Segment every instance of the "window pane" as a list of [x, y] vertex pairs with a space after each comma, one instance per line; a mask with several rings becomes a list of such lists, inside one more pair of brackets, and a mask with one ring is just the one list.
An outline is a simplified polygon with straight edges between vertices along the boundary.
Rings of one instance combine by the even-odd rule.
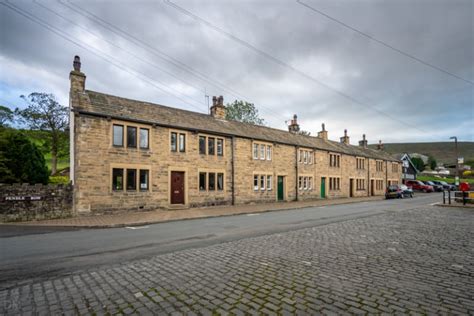
[[138, 128], [134, 127], [127, 126], [127, 147], [137, 147], [137, 129]]
[[253, 144], [253, 157], [254, 159], [258, 159], [258, 144]]
[[185, 138], [185, 134], [179, 134], [179, 151], [181, 152], [185, 152], [186, 145], [185, 145], [186, 143]]
[[199, 153], [203, 155], [207, 154], [206, 153], [206, 137], [204, 136], [200, 136], [199, 139]]
[[271, 146], [267, 146], [267, 160], [271, 160], [272, 158], [272, 148]]
[[140, 148], [147, 149], [149, 146], [149, 130], [144, 128], [140, 128], [140, 141], [139, 139], [140, 144]]
[[117, 191], [119, 190], [123, 190], [123, 182], [124, 184], [123, 177], [123, 169], [113, 169], [112, 174], [112, 189]]
[[254, 175], [254, 190], [258, 190], [259, 186], [258, 177], [258, 175]]
[[215, 188], [215, 178], [216, 174], [214, 173], [209, 173], [209, 190], [215, 190], [216, 186]]
[[116, 146], [123, 146], [123, 126], [121, 125], [113, 125], [113, 145]]
[[263, 175], [261, 175], [260, 180], [260, 186], [261, 190], [265, 190], [265, 183], [266, 179], [264, 178], [267, 178]]
[[217, 176], [217, 189], [219, 190], [223, 190], [223, 186], [224, 178], [223, 173], [218, 173]]
[[265, 158], [265, 145], [260, 145], [260, 159], [264, 160]]
[[223, 156], [223, 139], [217, 139], [217, 155], [222, 156]]
[[127, 184], [126, 189], [129, 190], [136, 190], [136, 169], [127, 169], [127, 180], [126, 178]]
[[267, 190], [272, 190], [272, 176], [270, 175], [268, 176], [267, 177]]
[[140, 182], [140, 190], [145, 191], [149, 189], [149, 170], [140, 170], [140, 176], [139, 174]]
[[171, 151], [172, 151], [176, 152], [177, 150], [177, 133], [173, 132], [171, 134], [171, 145], [170, 143]]
[[302, 187], [302, 177], [299, 177], [298, 180], [299, 181], [298, 186], [301, 191]]
[[199, 190], [204, 191], [206, 190], [206, 173], [201, 172], [200, 174], [199, 172]]
[[209, 137], [208, 140], [208, 154], [211, 155], [215, 155], [215, 138]]
[[304, 188], [306, 191], [307, 187], [307, 177], [304, 177], [304, 181], [303, 179], [304, 183]]

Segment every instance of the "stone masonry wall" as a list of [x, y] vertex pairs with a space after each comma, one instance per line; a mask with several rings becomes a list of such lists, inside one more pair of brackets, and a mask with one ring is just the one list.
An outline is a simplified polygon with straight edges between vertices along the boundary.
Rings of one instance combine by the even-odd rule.
[[73, 216], [72, 205], [72, 199], [73, 189], [72, 185], [45, 185], [39, 184], [35, 185], [23, 184], [24, 185], [16, 184], [12, 185], [0, 184], [0, 222], [6, 222], [25, 221], [62, 218]]

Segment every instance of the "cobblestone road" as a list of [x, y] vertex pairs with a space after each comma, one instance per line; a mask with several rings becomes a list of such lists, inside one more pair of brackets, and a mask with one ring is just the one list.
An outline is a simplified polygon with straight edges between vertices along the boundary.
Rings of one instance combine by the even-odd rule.
[[474, 210], [430, 207], [423, 209], [390, 213], [277, 234], [247, 239], [196, 249], [182, 251], [124, 264], [75, 274], [38, 283], [27, 284], [0, 292], [0, 313], [5, 314], [73, 315], [78, 314], [183, 314], [192, 315], [233, 314], [237, 315], [252, 314], [372, 314], [376, 313], [451, 314], [474, 314]]

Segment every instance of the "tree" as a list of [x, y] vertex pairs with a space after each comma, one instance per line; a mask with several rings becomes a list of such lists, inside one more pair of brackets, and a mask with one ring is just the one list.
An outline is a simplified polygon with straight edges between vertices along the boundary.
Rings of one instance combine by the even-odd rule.
[[236, 100], [232, 103], [226, 105], [226, 119], [231, 120], [258, 125], [264, 125], [264, 120], [259, 117], [258, 110], [253, 103], [249, 103], [245, 101], [240, 101]]
[[428, 165], [429, 165], [431, 170], [435, 170], [437, 166], [437, 162], [436, 160], [433, 156], [429, 156], [428, 161]]
[[32, 183], [30, 184], [40, 183], [47, 184], [49, 179], [48, 170], [43, 156], [38, 148], [22, 133], [13, 129], [0, 128], [0, 183]]
[[27, 108], [23, 110], [16, 109], [15, 114], [19, 115], [22, 119], [29, 127], [30, 129], [39, 130], [45, 130], [50, 132], [49, 137], [49, 144], [51, 155], [51, 174], [55, 174], [57, 171], [57, 166], [58, 152], [61, 147], [61, 142], [64, 141], [64, 133], [68, 126], [68, 109], [57, 102], [55, 96], [52, 94], [33, 92], [27, 97], [21, 96], [28, 104]]
[[413, 164], [416, 168], [417, 170], [421, 172], [422, 171], [426, 168], [425, 167], [424, 163], [422, 159], [417, 157], [412, 157], [411, 160]]
[[0, 126], [8, 126], [8, 122], [12, 122], [14, 117], [14, 113], [13, 112], [10, 108], [3, 106], [0, 105]]

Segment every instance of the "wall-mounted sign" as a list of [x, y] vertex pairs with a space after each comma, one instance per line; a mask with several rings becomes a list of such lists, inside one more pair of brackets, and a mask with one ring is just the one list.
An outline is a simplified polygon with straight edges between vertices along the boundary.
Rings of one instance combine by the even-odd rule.
[[464, 162], [464, 158], [462, 157], [458, 157], [458, 164], [463, 164]]
[[6, 201], [37, 201], [42, 199], [42, 197], [40, 196], [7, 196], [3, 199]]

